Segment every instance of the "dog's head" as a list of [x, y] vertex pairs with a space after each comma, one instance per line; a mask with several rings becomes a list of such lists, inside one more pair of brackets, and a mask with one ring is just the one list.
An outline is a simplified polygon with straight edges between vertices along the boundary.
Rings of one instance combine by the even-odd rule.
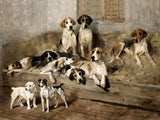
[[49, 51], [45, 51], [41, 56], [41, 60], [42, 62], [47, 61], [45, 62], [50, 62], [56, 59], [57, 59], [58, 56], [56, 52]]
[[146, 37], [147, 37], [147, 32], [141, 29], [137, 29], [132, 32], [132, 36], [141, 41], [143, 39]]
[[69, 65], [75, 61], [75, 59], [73, 58], [62, 57], [58, 59], [57, 60], [55, 66], [56, 67], [58, 68], [62, 68], [68, 65]]
[[106, 56], [106, 52], [102, 49], [98, 47], [94, 48], [91, 52], [90, 50], [90, 56], [92, 57], [90, 57], [92, 61], [97, 61]]
[[69, 30], [73, 30], [73, 26], [76, 25], [76, 21], [73, 19], [69, 17], [65, 18], [61, 23], [62, 24], [60, 24], [62, 28], [67, 28]]
[[40, 79], [38, 80], [39, 84], [39, 87], [47, 86], [47, 80], [45, 79]]
[[25, 85], [25, 89], [26, 91], [30, 91], [33, 92], [36, 88], [35, 84], [33, 83], [35, 82], [27, 82]]
[[76, 80], [78, 84], [83, 83], [81, 84], [86, 84], [86, 78], [84, 77], [85, 73], [85, 71], [81, 69], [77, 68], [73, 68], [75, 69], [72, 69], [70, 75], [69, 74], [69, 79], [73, 81], [74, 80]]
[[77, 20], [78, 23], [81, 24], [83, 29], [89, 28], [90, 25], [93, 21], [91, 17], [87, 15], [83, 14], [85, 15], [80, 16]]
[[6, 67], [6, 71], [10, 71], [14, 69], [22, 69], [22, 64], [18, 61], [15, 62]]

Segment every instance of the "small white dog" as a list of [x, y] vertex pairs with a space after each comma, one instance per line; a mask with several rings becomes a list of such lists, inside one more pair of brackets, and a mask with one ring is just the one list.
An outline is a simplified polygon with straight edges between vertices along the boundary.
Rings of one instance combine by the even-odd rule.
[[45, 74], [49, 76], [50, 79], [54, 84], [56, 81], [54, 77], [53, 74], [54, 73], [58, 71], [61, 71], [65, 66], [70, 64], [74, 62], [74, 58], [71, 58], [62, 57], [58, 58], [58, 59], [53, 61], [49, 63], [41, 69], [40, 75], [41, 74]]
[[58, 86], [48, 87], [47, 84], [47, 80], [45, 79], [41, 80], [43, 79], [39, 79], [38, 82], [39, 82], [39, 86], [41, 91], [40, 92], [42, 107], [42, 112], [44, 112], [44, 101], [46, 98], [47, 111], [45, 112], [49, 112], [49, 99], [55, 97], [56, 103], [55, 107], [54, 105], [55, 109], [57, 107], [59, 102], [58, 98], [59, 94], [60, 96], [64, 102], [67, 109], [68, 107], [68, 105], [65, 98], [64, 91], [61, 87], [63, 84], [61, 84]]
[[[18, 96], [20, 100], [21, 99], [26, 99], [27, 103], [27, 110], [30, 110], [31, 108], [30, 104], [30, 100], [33, 100], [33, 107], [37, 107], [36, 102], [36, 96], [37, 92], [35, 84], [32, 82], [27, 82], [25, 85], [25, 87], [12, 87], [13, 92], [11, 94], [11, 102], [10, 106], [11, 110], [13, 107], [13, 103]], [[21, 104], [20, 102], [20, 106], [23, 106], [22, 102]]]

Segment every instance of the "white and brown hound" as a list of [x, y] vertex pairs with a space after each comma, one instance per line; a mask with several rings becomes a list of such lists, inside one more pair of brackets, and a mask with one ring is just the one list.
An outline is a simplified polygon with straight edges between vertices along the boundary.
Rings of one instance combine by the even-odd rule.
[[7, 73], [8, 74], [10, 74], [16, 72], [21, 73], [19, 72], [27, 71], [31, 71], [33, 68], [41, 66], [45, 66], [48, 63], [56, 59], [57, 59], [58, 56], [56, 52], [48, 51], [46, 51], [40, 56], [26, 57], [21, 59], [21, 60], [14, 62], [8, 66], [3, 71]]
[[140, 67], [144, 67], [143, 66], [139, 58], [139, 56], [142, 56], [140, 55], [145, 54], [149, 59], [154, 66], [155, 64], [150, 55], [149, 56], [148, 48], [146, 40], [147, 34], [147, 32], [141, 29], [137, 29], [132, 32], [132, 36], [136, 38], [135, 39], [127, 41], [120, 42], [115, 44], [112, 49], [111, 52], [111, 59], [109, 63], [113, 62], [116, 59], [120, 59], [122, 63], [123, 61], [120, 56], [121, 56], [121, 55], [123, 51], [128, 54], [134, 55], [135, 59], [136, 59], [137, 63]]
[[60, 24], [63, 29], [63, 32], [61, 37], [58, 43], [58, 47], [59, 47], [61, 52], [69, 53], [71, 52], [75, 54], [76, 53], [76, 49], [77, 45], [76, 36], [73, 30], [73, 26], [77, 24], [76, 23], [75, 20], [69, 17], [65, 18], [61, 23], [62, 24]]
[[77, 21], [81, 26], [80, 25], [79, 33], [77, 35], [78, 43], [80, 48], [81, 56], [81, 57], [85, 57], [85, 54], [86, 56], [89, 52], [90, 51], [92, 50], [93, 34], [90, 28], [90, 24], [91, 24], [93, 20], [92, 19], [90, 16], [83, 14], [85, 15], [80, 16], [77, 20]]
[[107, 90], [107, 89], [109, 86], [107, 75], [107, 71], [105, 63], [101, 60], [104, 56], [105, 58], [106, 53], [105, 51], [98, 47], [94, 48], [90, 53], [91, 57], [90, 56], [91, 60], [89, 61], [85, 61], [87, 60], [81, 61], [79, 61], [74, 64], [75, 67], [81, 69], [85, 72], [85, 75], [89, 78], [93, 79], [96, 85], [97, 85]]

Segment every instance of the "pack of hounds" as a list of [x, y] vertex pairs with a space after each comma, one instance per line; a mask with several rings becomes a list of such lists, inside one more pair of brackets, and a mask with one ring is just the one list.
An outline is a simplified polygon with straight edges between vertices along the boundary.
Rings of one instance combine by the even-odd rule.
[[[79, 84], [86, 84], [86, 78], [90, 78], [90, 79], [94, 80], [95, 84], [100, 87], [107, 91], [110, 86], [107, 76], [107, 69], [103, 59], [106, 55], [106, 53], [101, 47], [92, 48], [93, 40], [93, 33], [90, 26], [93, 21], [91, 17], [85, 14], [76, 19], [79, 25], [80, 23], [80, 28], [77, 36], [74, 32], [73, 28], [77, 22], [75, 20], [69, 17], [63, 20], [60, 25], [63, 29], [62, 35], [58, 42], [57, 46], [57, 50], [49, 51], [45, 51], [42, 55], [38, 56], [27, 57], [13, 63], [6, 67], [4, 71], [8, 74], [12, 74], [12, 75], [16, 72], [20, 73], [24, 71], [31, 71], [36, 68], [40, 69], [40, 74], [44, 74], [48, 75], [51, 82], [54, 83], [57, 83], [54, 73], [65, 74], [70, 80], [74, 80]], [[123, 53], [132, 55], [136, 59], [137, 63], [141, 68], [143, 65], [138, 57], [145, 54], [153, 65], [156, 65], [149, 54], [146, 40], [147, 32], [141, 29], [135, 29], [131, 34], [134, 39], [122, 41], [115, 43], [110, 53], [111, 57], [110, 64], [116, 59], [120, 60], [121, 62], [125, 61], [120, 57]], [[60, 87], [64, 84], [60, 84], [59, 86], [47, 87], [47, 79], [39, 79], [38, 82], [39, 82], [40, 92], [42, 107], [42, 111], [44, 111], [44, 102], [46, 98], [47, 113], [49, 110], [49, 99], [54, 97], [56, 101], [55, 107], [59, 106], [58, 105], [58, 96], [60, 96], [64, 102], [67, 109], [68, 106], [65, 97], [63, 89]], [[23, 105], [21, 101], [26, 98], [28, 108], [26, 109], [31, 109], [30, 104], [30, 100], [33, 100], [33, 107], [37, 107], [36, 104], [36, 96], [37, 92], [35, 84], [33, 82], [29, 82], [23, 87], [12, 87], [13, 91], [11, 95], [11, 109], [13, 108], [12, 105], [16, 98], [19, 97], [18, 101], [22, 107]]]

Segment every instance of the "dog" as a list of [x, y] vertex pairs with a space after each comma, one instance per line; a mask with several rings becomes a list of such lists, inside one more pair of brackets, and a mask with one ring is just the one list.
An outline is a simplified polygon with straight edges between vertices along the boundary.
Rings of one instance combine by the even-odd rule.
[[79, 84], [81, 84], [81, 83], [85, 85], [86, 84], [85, 71], [79, 68], [68, 67], [68, 69], [66, 73], [67, 76], [69, 76], [69, 79], [73, 81], [73, 80], [77, 80], [75, 81]]
[[85, 15], [80, 16], [77, 20], [78, 24], [79, 24], [81, 25], [79, 31], [77, 35], [78, 43], [78, 44], [80, 48], [81, 57], [85, 57], [85, 56], [88, 52], [92, 50], [93, 34], [90, 28], [90, 24], [91, 24], [93, 20], [92, 19], [90, 16], [83, 14]]
[[[36, 103], [36, 99], [37, 91], [35, 84], [32, 82], [27, 82], [25, 85], [25, 87], [14, 87], [10, 88], [14, 91], [11, 93], [11, 100], [10, 109], [13, 109], [13, 104], [16, 98], [19, 97], [21, 98], [19, 99], [25, 99], [27, 102], [27, 107], [28, 105], [27, 110], [30, 110], [31, 108], [30, 104], [30, 100], [33, 100], [33, 107], [37, 107]], [[20, 106], [24, 106], [23, 105], [20, 101]]]
[[73, 30], [73, 26], [77, 25], [76, 24], [76, 21], [73, 19], [69, 17], [65, 18], [61, 23], [60, 25], [63, 29], [64, 27], [62, 35], [58, 43], [58, 47], [60, 48], [61, 47], [60, 51], [61, 50], [63, 52], [67, 53], [71, 53], [76, 54], [76, 49], [77, 45], [76, 36]]
[[56, 80], [53, 75], [53, 73], [58, 72], [62, 72], [62, 71], [65, 67], [66, 66], [74, 62], [74, 58], [71, 58], [62, 57], [58, 58], [58, 59], [53, 61], [49, 63], [45, 66], [42, 68], [41, 69], [40, 75], [41, 74], [45, 74], [49, 76], [50, 80], [54, 83], [56, 82]]
[[94, 49], [90, 51], [90, 59], [92, 60], [88, 61], [87, 60], [81, 61], [79, 61], [74, 64], [75, 67], [81, 69], [85, 72], [85, 75], [89, 78], [93, 79], [96, 85], [100, 86], [101, 87], [106, 90], [107, 90], [108, 87], [109, 89], [109, 84], [107, 76], [107, 69], [105, 64], [102, 59], [103, 58], [105, 57], [106, 53], [104, 50], [98, 47], [94, 48]]
[[41, 56], [34, 56], [22, 58], [21, 60], [14, 62], [8, 66], [7, 65], [6, 69], [2, 70], [6, 73], [9, 74], [16, 72], [21, 73], [19, 72], [27, 71], [31, 71], [35, 68], [42, 67], [46, 65], [48, 63], [58, 58], [58, 56], [56, 52], [49, 51], [45, 51]]
[[113, 62], [116, 59], [120, 59], [122, 63], [123, 62], [125, 62], [121, 59], [120, 55], [121, 56], [124, 51], [125, 53], [133, 55], [136, 60], [138, 65], [141, 67], [143, 67], [143, 66], [139, 58], [139, 56], [143, 55], [144, 54], [148, 57], [152, 64], [155, 65], [155, 64], [150, 55], [149, 56], [147, 41], [146, 43], [147, 32], [141, 29], [137, 29], [132, 32], [132, 36], [136, 38], [129, 41], [125, 41], [117, 43], [114, 45], [111, 51], [111, 59], [109, 63]]
[[64, 91], [61, 87], [63, 84], [61, 84], [58, 86], [48, 87], [47, 84], [47, 80], [45, 79], [41, 80], [43, 79], [39, 79], [38, 82], [39, 82], [40, 92], [42, 107], [42, 112], [44, 112], [44, 103], [45, 105], [44, 101], [46, 98], [46, 102], [47, 110], [46, 112], [49, 112], [49, 99], [53, 97], [55, 97], [56, 103], [57, 104], [53, 107], [56, 108], [58, 105], [58, 101], [59, 103], [58, 96], [59, 96], [61, 97], [65, 104], [66, 108], [68, 108], [68, 105], [65, 98]]

